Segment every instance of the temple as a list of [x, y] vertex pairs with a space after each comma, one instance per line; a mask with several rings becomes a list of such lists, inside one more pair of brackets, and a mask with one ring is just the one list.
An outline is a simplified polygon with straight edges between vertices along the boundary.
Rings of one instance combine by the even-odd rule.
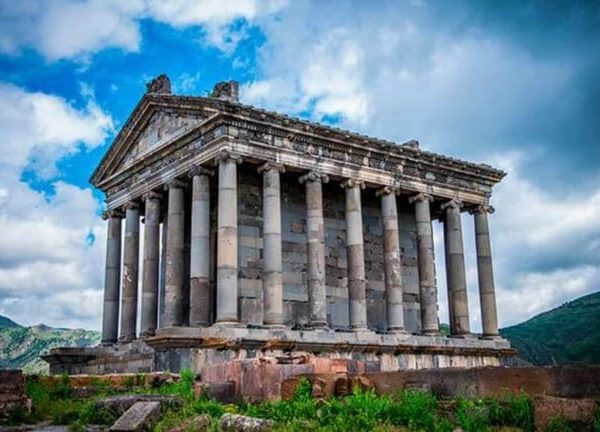
[[[168, 78], [162, 74], [148, 85], [148, 89], [91, 177], [91, 183], [106, 194], [107, 245], [101, 346], [93, 348], [57, 348], [45, 357], [54, 372], [100, 372], [192, 369], [208, 377], [232, 363], [266, 357], [284, 363], [300, 363], [316, 371], [325, 362], [344, 362], [350, 369], [374, 371], [444, 367], [496, 366], [515, 354], [507, 341], [499, 336], [488, 218], [492, 188], [506, 174], [490, 166], [467, 162], [422, 150], [416, 140], [398, 144], [240, 104], [237, 81], [218, 83], [209, 97], [172, 95]], [[432, 223], [443, 223], [450, 326], [448, 336], [440, 332]], [[461, 220], [463, 213], [474, 219], [479, 299], [468, 298]], [[472, 333], [468, 301], [480, 303], [482, 334]]]

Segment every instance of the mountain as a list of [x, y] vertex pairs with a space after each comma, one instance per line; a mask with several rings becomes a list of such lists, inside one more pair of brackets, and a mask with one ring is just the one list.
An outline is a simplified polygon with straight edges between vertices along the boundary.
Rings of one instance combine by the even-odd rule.
[[519, 351], [520, 357], [535, 365], [545, 365], [575, 363], [600, 363], [600, 291], [563, 304], [556, 308], [538, 315], [525, 322], [499, 330], [501, 335], [509, 339], [513, 347]]
[[81, 329], [52, 328], [42, 324], [30, 327], [24, 327], [5, 317], [0, 316], [0, 369], [20, 368], [29, 373], [47, 372], [48, 368], [47, 363], [40, 359], [39, 355], [51, 348], [62, 346], [88, 346], [97, 344], [100, 340], [100, 333]]

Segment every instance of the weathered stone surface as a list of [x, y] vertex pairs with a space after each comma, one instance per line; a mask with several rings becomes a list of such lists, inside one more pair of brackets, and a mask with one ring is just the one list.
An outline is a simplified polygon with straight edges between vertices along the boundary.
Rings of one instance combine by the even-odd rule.
[[214, 399], [222, 403], [233, 403], [237, 401], [236, 388], [235, 382], [231, 381], [222, 381], [220, 382], [213, 382], [199, 383], [195, 388], [195, 392], [196, 396], [205, 396], [209, 398]]
[[161, 405], [156, 401], [152, 401], [150, 402], [137, 402], [130, 407], [113, 425], [109, 430], [114, 432], [145, 431], [149, 431], [159, 418]]
[[0, 419], [7, 417], [15, 410], [23, 410], [27, 412], [31, 410], [31, 404], [25, 393], [25, 382], [23, 374], [20, 370], [0, 370]]
[[597, 411], [598, 405], [596, 401], [591, 399], [569, 399], [543, 395], [539, 395], [534, 398], [534, 417], [536, 430], [543, 431], [555, 418], [560, 417], [576, 427], [577, 431], [594, 430], [593, 425]]
[[172, 428], [168, 429], [168, 432], [186, 432], [190, 431], [199, 432], [203, 432], [207, 431], [210, 425], [211, 421], [211, 417], [205, 414], [203, 415], [199, 415], [191, 419], [185, 421], [181, 424]]
[[273, 430], [275, 423], [271, 420], [256, 418], [234, 414], [224, 414], [219, 421], [219, 430], [223, 432], [267, 432]]
[[126, 395], [112, 396], [100, 399], [95, 402], [95, 408], [109, 411], [116, 415], [121, 416], [128, 410], [138, 403], [156, 403], [163, 409], [168, 407], [175, 408], [182, 406], [182, 401], [179, 397], [173, 396], [166, 396], [155, 394], [137, 394], [135, 395]]

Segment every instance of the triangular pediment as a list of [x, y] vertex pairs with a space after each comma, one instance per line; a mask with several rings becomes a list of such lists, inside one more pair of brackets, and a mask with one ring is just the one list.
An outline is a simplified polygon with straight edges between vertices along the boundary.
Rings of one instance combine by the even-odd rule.
[[202, 123], [209, 115], [201, 106], [196, 109], [180, 109], [176, 106], [146, 103], [142, 100], [113, 144], [98, 167], [91, 179], [92, 183], [96, 185], [115, 174], [127, 169], [159, 148], [164, 148], [177, 139]]

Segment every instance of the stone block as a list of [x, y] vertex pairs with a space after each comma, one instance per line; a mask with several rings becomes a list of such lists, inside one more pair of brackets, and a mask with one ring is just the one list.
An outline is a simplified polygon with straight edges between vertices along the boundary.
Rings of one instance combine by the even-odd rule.
[[198, 396], [204, 395], [209, 398], [214, 399], [222, 403], [235, 403], [238, 399], [236, 392], [236, 384], [232, 381], [221, 381], [219, 382], [210, 382], [202, 383], [197, 387], [196, 394]]
[[112, 413], [116, 416], [121, 416], [137, 403], [146, 403], [155, 402], [159, 404], [162, 409], [169, 408], [176, 408], [181, 407], [182, 403], [181, 398], [174, 396], [166, 396], [155, 394], [139, 394], [135, 395], [126, 395], [110, 396], [99, 399], [95, 402], [95, 409], [100, 410], [107, 411]]
[[263, 302], [262, 297], [256, 298], [245, 298], [239, 297], [239, 307], [241, 322], [248, 324], [255, 325], [262, 325], [263, 321]]
[[130, 407], [113, 425], [109, 430], [116, 432], [141, 431], [150, 430], [160, 417], [160, 402], [156, 401], [150, 402], [137, 402]]
[[275, 422], [271, 420], [256, 418], [235, 414], [226, 413], [221, 418], [219, 422], [219, 430], [222, 432], [267, 432], [273, 430]]

